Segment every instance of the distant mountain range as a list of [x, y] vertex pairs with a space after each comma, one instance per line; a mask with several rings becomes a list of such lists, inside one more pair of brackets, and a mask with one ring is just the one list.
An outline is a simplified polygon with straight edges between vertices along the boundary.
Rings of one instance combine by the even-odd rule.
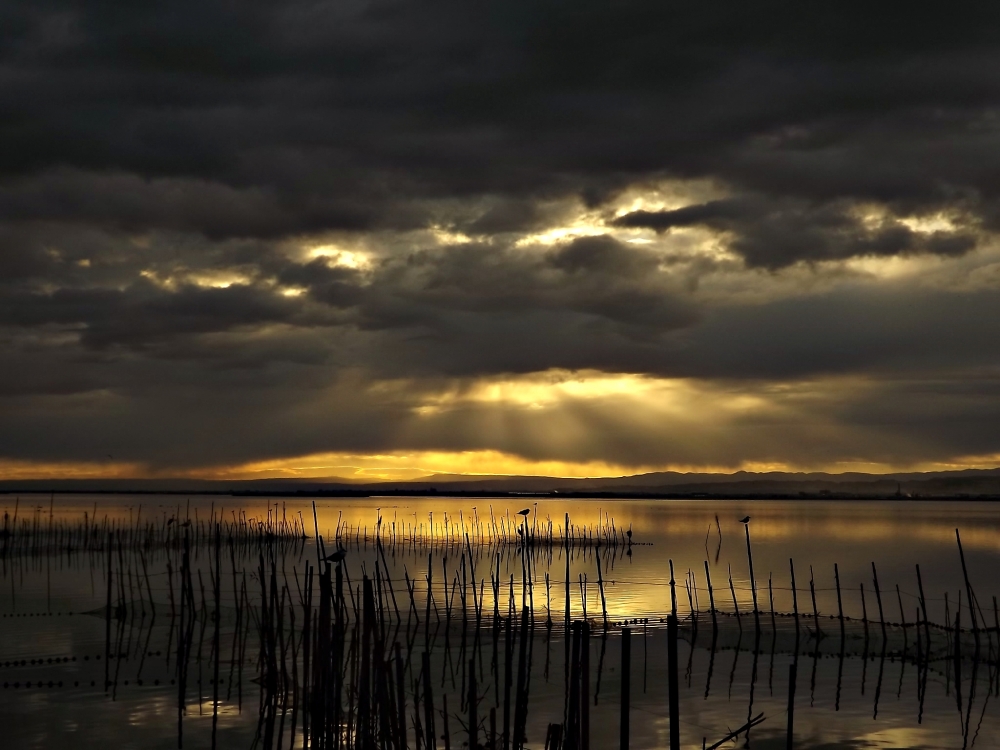
[[165, 479], [100, 479], [0, 480], [0, 492], [91, 492], [214, 493], [257, 495], [322, 495], [439, 494], [445, 495], [528, 494], [581, 496], [594, 494], [629, 497], [667, 496], [672, 497], [892, 497], [900, 495], [914, 497], [991, 497], [1000, 499], [1000, 469], [872, 474], [853, 472], [839, 474], [776, 472], [695, 473], [659, 472], [619, 477], [578, 479], [538, 476], [480, 476], [437, 474], [416, 480], [363, 482], [338, 478], [231, 480]]

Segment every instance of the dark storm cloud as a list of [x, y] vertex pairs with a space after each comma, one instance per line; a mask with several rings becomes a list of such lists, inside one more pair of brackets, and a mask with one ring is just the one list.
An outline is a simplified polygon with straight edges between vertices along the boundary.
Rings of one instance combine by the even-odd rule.
[[113, 345], [141, 347], [157, 343], [162, 339], [256, 325], [289, 321], [295, 313], [294, 306], [281, 298], [244, 285], [208, 289], [186, 286], [174, 291], [165, 291], [152, 284], [138, 282], [125, 290], [59, 290], [49, 295], [38, 294], [8, 295], [0, 309], [0, 324], [26, 327], [50, 324], [79, 328], [83, 345], [98, 348]]
[[[964, 191], [994, 199], [997, 135], [990, 113], [1000, 85], [995, 75], [997, 10], [987, 3], [970, 4], [943, 16], [909, 7], [903, 12], [873, 12], [866, 6], [839, 6], [835, 12], [785, 3], [758, 5], [653, 3], [506, 3], [477, 8], [454, 2], [289, 3], [136, 5], [8, 3], [4, 62], [1, 170], [33, 184], [11, 183], [2, 203], [11, 216], [87, 218], [132, 226], [170, 226], [229, 236], [265, 236], [324, 228], [418, 225], [428, 217], [409, 201], [435, 196], [505, 195], [513, 202], [482, 218], [481, 231], [531, 224], [530, 196], [574, 193], [598, 202], [632, 180], [662, 173], [719, 178], [737, 189], [827, 199], [914, 200], [927, 207]], [[180, 183], [135, 184], [159, 178]]]
[[54, 220], [87, 223], [127, 231], [145, 231], [151, 229], [197, 232], [213, 239], [244, 236], [274, 237], [333, 227], [363, 229], [374, 223], [371, 209], [345, 201], [339, 206], [325, 207], [314, 197], [305, 196], [298, 200], [281, 195], [268, 185], [237, 187], [198, 178], [164, 178], [148, 180], [131, 173], [100, 173], [54, 170], [26, 179], [14, 179], [0, 186], [0, 213], [10, 221]]
[[[136, 4], [16, 0], [0, 6], [0, 140], [0, 455], [48, 459], [117, 456], [182, 465], [338, 450], [499, 448], [543, 458], [568, 423], [547, 412], [500, 416], [483, 407], [448, 412], [417, 429], [412, 409], [453, 381], [564, 368], [688, 378], [766, 391], [772, 381], [832, 377], [878, 380], [869, 392], [838, 395], [801, 411], [841, 430], [836, 450], [885, 455], [890, 441], [903, 457], [994, 450], [983, 415], [994, 414], [995, 291], [904, 290], [899, 284], [825, 286], [822, 265], [859, 257], [961, 259], [991, 246], [1000, 227], [1000, 6], [975, 2], [946, 10], [920, 6], [624, 2], [283, 2]], [[575, 404], [575, 459], [725, 461], [823, 457], [822, 442], [732, 421], [690, 443], [637, 429], [641, 412]], [[687, 258], [602, 235], [544, 245], [523, 236], [569, 223], [582, 205], [617, 230], [701, 228], [739, 259]], [[748, 302], [700, 292], [716, 273], [747, 273], [747, 286], [795, 268], [804, 261], [820, 291]], [[705, 180], [715, 192], [675, 211], [637, 210], [613, 220], [616, 196], [664, 180]], [[367, 251], [358, 267], [303, 255], [303, 248], [324, 244]], [[942, 215], [949, 225], [919, 232], [903, 219]], [[378, 391], [383, 377], [408, 381], [405, 391]], [[912, 443], [872, 422], [906, 424]], [[512, 429], [501, 438], [486, 425], [505, 421]], [[426, 239], [436, 231], [452, 233], [447, 245]], [[224, 444], [212, 437], [222, 430], [241, 435]]]
[[[367, 329], [401, 329], [433, 341], [454, 342], [454, 349], [427, 360], [431, 368], [453, 367], [463, 360], [465, 372], [537, 371], [540, 352], [576, 351], [574, 366], [584, 366], [589, 357], [599, 357], [603, 367], [613, 366], [602, 350], [620, 348], [619, 340], [635, 339], [647, 346], [669, 331], [689, 325], [698, 318], [698, 308], [673, 282], [656, 273], [659, 261], [653, 253], [603, 236], [577, 239], [548, 253], [540, 254], [472, 244], [415, 253], [402, 260], [384, 261], [364, 289], [358, 305], [358, 324]], [[484, 347], [473, 344], [476, 338], [488, 339], [496, 335], [499, 346]]]
[[802, 260], [811, 261], [832, 260], [863, 256], [877, 257], [928, 253], [940, 255], [961, 255], [976, 246], [976, 236], [969, 231], [918, 233], [893, 220], [884, 220], [874, 227], [866, 226], [851, 205], [844, 202], [815, 205], [793, 200], [772, 201], [752, 199], [719, 200], [668, 211], [636, 211], [617, 218], [613, 224], [622, 227], [646, 227], [662, 232], [673, 228], [700, 226], [731, 234], [729, 249], [743, 257], [749, 264], [777, 268]]
[[[535, 458], [551, 458], [553, 440], [563, 460], [734, 464], [744, 460], [826, 461], [840, 459], [907, 461], [992, 450], [999, 404], [993, 370], [999, 300], [996, 292], [968, 294], [874, 288], [754, 305], [723, 306], [695, 318], [662, 318], [655, 326], [637, 325], [629, 314], [596, 312], [584, 280], [605, 267], [600, 256], [624, 251], [599, 238], [561, 247], [525, 267], [494, 259], [493, 276], [580, 275], [582, 285], [556, 305], [539, 282], [514, 294], [498, 285], [489, 294], [485, 270], [456, 250], [416, 263], [415, 279], [399, 268], [385, 269], [354, 288], [360, 303], [343, 309], [380, 325], [337, 324], [308, 317], [319, 303], [309, 294], [260, 304], [264, 289], [128, 290], [119, 296], [68, 297], [35, 306], [22, 299], [18, 320], [5, 318], [2, 386], [0, 453], [13, 457], [138, 460], [169, 467], [340, 451], [501, 449]], [[700, 419], [678, 431], [668, 415], [655, 420], [658, 396], [647, 402], [596, 399], [535, 410], [473, 403], [415, 421], [413, 409], [456, 384], [497, 372], [529, 373], [553, 367], [621, 370], [693, 379], [709, 389]], [[740, 392], [775, 401], [779, 412], [713, 414], [713, 403]], [[640, 259], [619, 264], [632, 286], [645, 278], [639, 249]], [[812, 380], [821, 384], [801, 395], [769, 384]], [[404, 378], [406, 385], [385, 389], [382, 378]], [[82, 346], [53, 331], [81, 334]], [[167, 304], [169, 294], [180, 295], [185, 305]], [[254, 327], [263, 322], [280, 327], [271, 333]], [[219, 314], [222, 301], [240, 317]]]

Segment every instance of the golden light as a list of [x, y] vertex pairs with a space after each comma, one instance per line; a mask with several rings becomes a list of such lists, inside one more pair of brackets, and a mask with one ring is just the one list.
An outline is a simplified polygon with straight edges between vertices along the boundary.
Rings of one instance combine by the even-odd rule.
[[166, 290], [173, 291], [184, 285], [191, 285], [206, 288], [224, 289], [236, 285], [245, 285], [251, 283], [252, 279], [246, 275], [227, 270], [220, 271], [208, 270], [193, 271], [186, 269], [173, 269], [168, 273], [146, 268], [139, 275]]
[[913, 231], [924, 234], [931, 234], [937, 232], [953, 232], [957, 231], [961, 228], [956, 224], [955, 217], [944, 213], [940, 212], [923, 216], [913, 216], [898, 218], [897, 221]]
[[473, 241], [472, 238], [465, 234], [458, 232], [454, 232], [444, 227], [438, 225], [434, 225], [429, 228], [429, 231], [438, 244], [445, 245], [465, 244]]
[[[404, 379], [357, 385], [367, 398], [402, 405], [404, 412], [385, 448], [370, 452], [319, 450], [287, 456], [273, 456], [222, 465], [159, 467], [120, 461], [5, 461], [0, 464], [0, 479], [152, 477], [163, 476], [232, 480], [266, 478], [328, 479], [354, 481], [403, 481], [441, 473], [474, 476], [523, 475], [566, 477], [614, 477], [660, 471], [696, 472], [771, 471], [923, 471], [996, 467], [1000, 455], [957, 456], [900, 465], [874, 463], [863, 456], [840, 456], [826, 463], [798, 463], [782, 459], [781, 442], [837, 439], [849, 446], [854, 438], [834, 421], [814, 417], [807, 428], [779, 438], [775, 454], [717, 451], [716, 446], [751, 429], [774, 434], [775, 425], [799, 424], [803, 413], [820, 414], [845, 391], [856, 395], [879, 385], [857, 376], [765, 384], [744, 384], [585, 371], [553, 370], [534, 374], [449, 381], [434, 387]], [[634, 461], [607, 457], [606, 444], [594, 436], [604, 428], [631, 439], [663, 446]], [[469, 429], [477, 438], [467, 451], [443, 446], [464, 444], [453, 433]], [[342, 395], [334, 389], [328, 404], [310, 407], [335, 414]], [[713, 459], [726, 454], [737, 457], [730, 462]], [[660, 462], [648, 456], [665, 456]]]
[[609, 227], [605, 226], [595, 214], [581, 216], [571, 223], [563, 226], [551, 228], [541, 232], [525, 235], [515, 243], [515, 247], [524, 247], [534, 245], [551, 245], [583, 237], [604, 235], [610, 232]]
[[710, 180], [698, 179], [696, 180], [666, 180], [630, 186], [615, 197], [611, 203], [612, 214], [616, 218], [639, 211], [656, 212], [677, 210], [688, 206], [706, 203], [710, 201], [723, 199], [730, 194], [722, 185]]
[[942, 266], [945, 262], [941, 257], [930, 255], [919, 255], [901, 256], [856, 256], [842, 262], [844, 268], [876, 279], [895, 280], [910, 278], [923, 275], [934, 268]]
[[307, 249], [307, 257], [311, 259], [324, 258], [330, 266], [338, 266], [360, 270], [369, 268], [371, 264], [371, 258], [366, 252], [356, 249], [348, 249], [332, 244], [322, 244]]
[[[206, 478], [247, 479], [252, 478], [337, 478], [350, 481], [405, 481], [423, 478], [436, 474], [464, 475], [471, 477], [510, 476], [595, 477], [622, 476], [633, 472], [634, 468], [601, 461], [577, 462], [550, 460], [534, 460], [495, 450], [476, 450], [472, 451], [404, 451], [380, 454], [323, 453], [291, 459], [280, 459], [212, 469], [197, 475]], [[642, 467], [651, 470], [655, 467]]]
[[58, 461], [54, 462], [5, 459], [0, 461], [0, 479], [5, 481], [43, 479], [84, 479], [129, 478], [147, 475], [145, 467], [138, 463], [109, 460], [105, 462], [93, 461]]

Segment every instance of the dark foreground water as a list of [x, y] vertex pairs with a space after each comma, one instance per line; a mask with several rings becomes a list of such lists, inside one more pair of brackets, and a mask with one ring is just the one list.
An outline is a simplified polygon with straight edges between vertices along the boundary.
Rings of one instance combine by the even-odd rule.
[[[408, 690], [416, 687], [423, 652], [429, 652], [437, 715], [437, 747], [443, 748], [441, 704], [447, 694], [451, 745], [467, 743], [464, 702], [468, 659], [476, 660], [480, 744], [488, 747], [490, 707], [502, 715], [505, 627], [493, 628], [494, 619], [533, 603], [534, 625], [526, 642], [526, 747], [543, 747], [548, 724], [563, 722], [566, 687], [567, 553], [560, 543], [532, 547], [531, 587], [522, 586], [523, 555], [515, 544], [492, 544], [489, 537], [528, 503], [536, 539], [559, 534], [567, 512], [578, 539], [599, 523], [615, 525], [616, 544], [577, 546], [569, 555], [569, 618], [591, 620], [590, 663], [591, 748], [617, 748], [621, 715], [621, 622], [631, 623], [631, 748], [670, 747], [665, 618], [671, 609], [671, 560], [679, 628], [679, 722], [682, 747], [711, 745], [761, 712], [765, 719], [737, 744], [762, 748], [786, 747], [791, 670], [795, 671], [793, 742], [802, 748], [993, 747], [1000, 732], [996, 583], [1000, 560], [1000, 508], [986, 503], [931, 502], [643, 501], [580, 500], [563, 502], [383, 498], [317, 501], [317, 523], [328, 553], [343, 544], [347, 574], [355, 587], [379, 565], [393, 583], [385, 597], [387, 642], [400, 644]], [[288, 587], [288, 609], [300, 612], [305, 562], [316, 564], [311, 501], [203, 497], [119, 496], [2, 496], [0, 506], [42, 538], [46, 529], [117, 522], [134, 529], [150, 523], [167, 536], [108, 552], [105, 540], [83, 546], [67, 536], [54, 544], [33, 546], [0, 539], [0, 716], [4, 748], [125, 748], [212, 747], [213, 727], [218, 748], [262, 747], [259, 614], [261, 557]], [[223, 544], [220, 555], [219, 682], [215, 685], [214, 550], [210, 539], [192, 536], [206, 518], [268, 518], [302, 521], [310, 539]], [[179, 611], [181, 550], [176, 530], [189, 519], [192, 595], [183, 621]], [[281, 732], [281, 747], [301, 746], [302, 711], [293, 718], [290, 705]], [[749, 514], [759, 617], [755, 618], [744, 526], [737, 520]], [[971, 613], [954, 529], [959, 528], [975, 605]], [[925, 609], [932, 624], [958, 623], [964, 634], [915, 625]], [[176, 653], [182, 629], [188, 638], [183, 681]], [[430, 622], [426, 617], [428, 554], [433, 596]], [[289, 627], [287, 654], [301, 654], [301, 643]], [[710, 617], [707, 561], [718, 615]], [[484, 617], [476, 628], [471, 581]], [[385, 544], [379, 553], [370, 537], [378, 527]], [[476, 571], [464, 567], [463, 549], [471, 552]], [[973, 613], [983, 633], [971, 633]], [[112, 617], [108, 619], [110, 561]], [[416, 747], [411, 725], [406, 744]]]

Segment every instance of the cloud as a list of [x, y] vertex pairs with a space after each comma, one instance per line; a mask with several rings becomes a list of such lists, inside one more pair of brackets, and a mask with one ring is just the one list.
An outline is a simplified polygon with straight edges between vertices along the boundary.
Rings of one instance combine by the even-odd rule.
[[[333, 452], [484, 451], [528, 459], [625, 465], [742, 465], [747, 461], [826, 465], [858, 457], [898, 464], [1000, 452], [987, 425], [995, 416], [995, 316], [1000, 280], [998, 164], [996, 6], [973, 2], [946, 14], [914, 6], [904, 13], [777, 3], [748, 6], [508, 2], [476, 7], [461, 3], [189, 3], [121, 7], [16, 0], [0, 9], [7, 35], [0, 83], [0, 413], [0, 459], [90, 461], [111, 453], [132, 465], [191, 467]], [[502, 382], [532, 392], [539, 377], [553, 396], [542, 405], [445, 397]], [[570, 394], [545, 378], [567, 372], [634, 383], [636, 394]], [[659, 401], [684, 383], [690, 408], [670, 411]]]
[[863, 208], [844, 201], [832, 204], [811, 205], [800, 200], [773, 201], [760, 198], [718, 200], [667, 211], [636, 211], [621, 216], [613, 222], [616, 226], [649, 228], [661, 232], [676, 228], [702, 226], [727, 234], [729, 249], [744, 258], [749, 265], [776, 268], [802, 261], [832, 260], [859, 257], [899, 256], [920, 253], [943, 255], [960, 255], [973, 249], [978, 241], [974, 233], [965, 230], [918, 233], [895, 218], [880, 218], [874, 225], [863, 216]]

